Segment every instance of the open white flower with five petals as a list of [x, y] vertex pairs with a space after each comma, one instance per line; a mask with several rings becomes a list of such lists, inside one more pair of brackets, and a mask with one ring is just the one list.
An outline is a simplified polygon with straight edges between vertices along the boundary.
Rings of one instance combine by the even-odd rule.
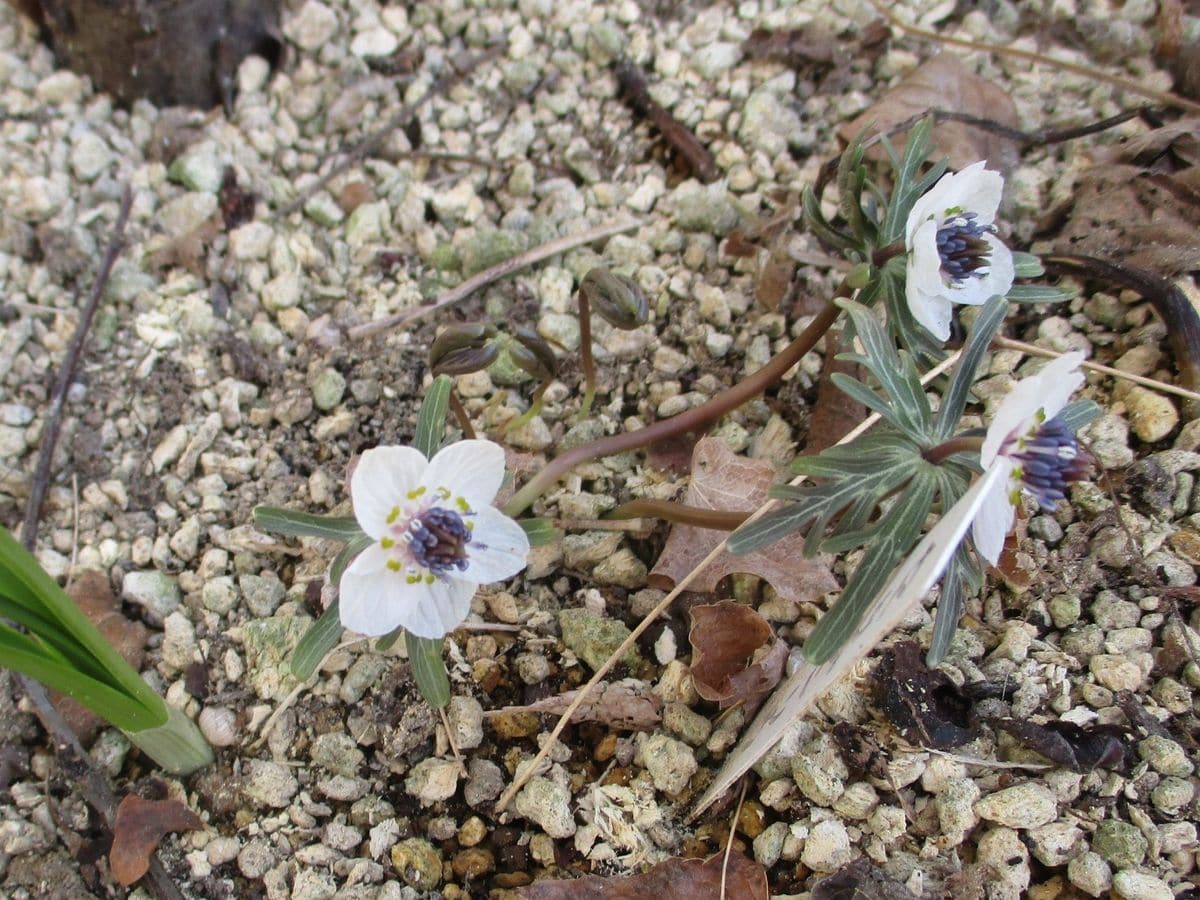
[[985, 471], [999, 467], [1005, 472], [983, 498], [972, 527], [974, 544], [979, 553], [993, 565], [998, 562], [1007, 534], [1012, 527], [1021, 489], [1029, 492], [1044, 510], [1049, 511], [1063, 498], [1068, 483], [1083, 479], [1092, 459], [1079, 448], [1075, 438], [1059, 414], [1085, 379], [1078, 366], [1083, 361], [1083, 353], [1071, 352], [1051, 361], [1036, 374], [1021, 380], [1000, 402], [981, 448], [980, 462]]
[[394, 446], [378, 447], [364, 452], [353, 472], [350, 486], [355, 517], [361, 529], [374, 541], [346, 569], [340, 581], [340, 619], [344, 627], [366, 635], [384, 635], [401, 626], [416, 636], [433, 639], [444, 636], [467, 617], [476, 586], [509, 578], [525, 567], [530, 544], [522, 527], [491, 505], [504, 477], [504, 451], [498, 444], [484, 440], [464, 440], [446, 447], [429, 460], [415, 448]]
[[906, 278], [906, 296], [909, 308], [916, 321], [942, 341], [949, 337], [953, 303], [979, 305], [994, 296], [1007, 294], [1014, 280], [1014, 267], [1011, 252], [996, 236], [993, 224], [1002, 194], [1003, 180], [999, 173], [984, 169], [985, 162], [977, 162], [956, 173], [946, 174], [913, 205], [906, 222], [907, 273]]

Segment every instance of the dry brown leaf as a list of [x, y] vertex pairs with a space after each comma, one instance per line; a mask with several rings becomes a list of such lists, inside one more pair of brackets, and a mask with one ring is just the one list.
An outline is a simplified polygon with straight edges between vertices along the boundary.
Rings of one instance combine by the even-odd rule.
[[856, 378], [860, 375], [858, 364], [836, 358], [844, 349], [837, 336], [830, 334], [826, 336], [826, 349], [819, 383], [817, 399], [811, 411], [803, 453], [807, 456], [815, 455], [835, 445], [866, 418], [866, 407], [836, 386], [832, 379], [832, 374], [841, 373]]
[[[599, 722], [617, 730], [646, 731], [657, 727], [661, 722], [662, 701], [644, 682], [625, 679], [620, 681], [600, 684], [571, 717], [571, 722]], [[510, 706], [487, 712], [486, 716], [527, 712], [561, 715], [575, 698], [577, 691], [572, 690], [522, 706]]]
[[113, 842], [108, 856], [113, 877], [124, 886], [129, 887], [143, 877], [148, 870], [151, 856], [165, 835], [172, 832], [195, 830], [202, 827], [201, 818], [177, 800], [148, 801], [132, 794], [124, 797], [118, 806], [113, 829]]
[[693, 648], [691, 672], [697, 692], [705, 699], [717, 702], [723, 709], [739, 703], [755, 708], [761, 700], [781, 680], [788, 653], [787, 644], [775, 638], [774, 631], [764, 618], [751, 608], [735, 601], [722, 601], [715, 604], [695, 606], [690, 611], [692, 623], [688, 638]]
[[[108, 578], [104, 573], [94, 570], [86, 570], [80, 574], [67, 592], [87, 619], [92, 622], [120, 655], [136, 670], [140, 670], [144, 657], [144, 649], [148, 634], [147, 628], [139, 622], [128, 620], [121, 611], [119, 602], [113, 594]], [[52, 701], [81, 740], [88, 741], [104, 720], [69, 697], [51, 692]]]
[[[520, 889], [519, 896], [526, 900], [643, 900], [648, 897], [664, 900], [718, 900], [722, 895], [722, 873], [724, 854], [718, 853], [705, 860], [672, 858], [659, 863], [643, 874], [630, 877], [609, 878], [594, 876], [572, 879], [540, 881]], [[769, 897], [766, 874], [761, 865], [735, 851], [730, 853], [726, 872], [724, 897], [739, 900], [765, 900]]]
[[[750, 554], [737, 557], [723, 551], [692, 580], [690, 589], [702, 592], [713, 591], [722, 578], [734, 573], [749, 573], [766, 579], [781, 598], [797, 602], [815, 602], [821, 595], [838, 589], [838, 584], [822, 559], [804, 559], [802, 535], [791, 535], [770, 546]], [[720, 439], [707, 437], [697, 443], [693, 455], [691, 480], [685, 503], [705, 509], [728, 511], [753, 511], [766, 500], [767, 490], [774, 479], [774, 470], [769, 462], [738, 457]], [[663, 551], [647, 579], [651, 587], [668, 590], [694, 569], [726, 536], [725, 532], [677, 524], [672, 529]]]
[[[859, 116], [839, 129], [839, 135], [848, 143], [867, 129], [869, 134], [885, 131], [906, 120], [932, 109], [950, 111], [983, 118], [1013, 128], [1020, 127], [1015, 104], [1003, 89], [970, 71], [956, 55], [944, 52], [922, 64]], [[961, 123], [947, 121], [937, 123], [933, 129], [931, 158], [947, 158], [952, 169], [961, 169], [979, 160], [987, 160], [991, 168], [1006, 174], [1019, 162], [1016, 144], [989, 131]], [[898, 152], [902, 152], [904, 140], [898, 135], [891, 139]], [[868, 153], [875, 158], [883, 158], [882, 148], [874, 148]]]
[[1055, 248], [1061, 252], [1081, 254], [1140, 268], [1168, 278], [1200, 267], [1200, 165], [1200, 118], [1186, 118], [1135, 137], [1104, 154], [1098, 154], [1098, 164], [1080, 174], [1071, 197], [1071, 206]]

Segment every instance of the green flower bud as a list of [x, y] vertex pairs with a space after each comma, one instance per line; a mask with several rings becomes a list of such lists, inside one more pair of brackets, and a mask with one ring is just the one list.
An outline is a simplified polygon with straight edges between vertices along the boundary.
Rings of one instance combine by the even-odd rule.
[[594, 310], [613, 326], [623, 330], [631, 330], [648, 321], [648, 301], [640, 288], [631, 278], [613, 273], [603, 268], [593, 268], [582, 279], [579, 289]]

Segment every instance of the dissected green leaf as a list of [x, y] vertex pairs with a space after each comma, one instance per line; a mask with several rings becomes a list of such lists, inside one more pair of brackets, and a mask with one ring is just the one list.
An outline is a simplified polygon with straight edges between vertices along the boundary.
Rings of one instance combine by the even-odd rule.
[[1012, 251], [1012, 258], [1014, 269], [1014, 274], [1017, 279], [1026, 279], [1042, 277], [1046, 272], [1040, 258], [1033, 254], [1020, 251]]
[[406, 647], [414, 679], [422, 696], [433, 708], [442, 708], [448, 705], [450, 698], [450, 686], [442, 657], [443, 639], [426, 639], [405, 631]]
[[1076, 432], [1100, 416], [1103, 411], [1094, 401], [1087, 399], [1081, 399], [1068, 404], [1058, 415], [1072, 432]]
[[973, 325], [945, 392], [935, 422], [935, 437], [943, 440], [949, 437], [957, 430], [971, 388], [976, 378], [978, 367], [989, 347], [993, 337], [1003, 321], [1007, 310], [1007, 304], [1002, 297], [993, 297], [981, 309]]
[[777, 486], [770, 491], [771, 496], [789, 503], [738, 529], [728, 538], [727, 547], [734, 554], [748, 553], [794, 532], [810, 528], [804, 551], [810, 556], [816, 553], [827, 525], [837, 514], [853, 505], [850, 524], [863, 521], [883, 498], [911, 477], [923, 463], [918, 445], [901, 435], [885, 431], [862, 437], [850, 444], [831, 447], [814, 457], [799, 457], [792, 464], [793, 471], [822, 481], [795, 486]]
[[364, 550], [373, 543], [372, 539], [361, 533], [346, 544], [334, 559], [330, 569], [330, 583], [336, 586], [340, 586], [341, 577], [354, 559]]
[[349, 541], [363, 534], [354, 516], [324, 516], [271, 506], [258, 506], [253, 510], [255, 525], [260, 529], [285, 536], [310, 537], [342, 541]]
[[1047, 303], [1056, 303], [1070, 300], [1077, 295], [1075, 291], [1059, 286], [1040, 284], [1016, 284], [1011, 287], [1006, 296], [1009, 301], [1016, 303], [1036, 304]]
[[343, 631], [339, 616], [339, 601], [335, 598], [333, 602], [308, 629], [297, 644], [291, 655], [289, 666], [294, 677], [301, 681], [305, 681], [315, 672], [317, 667], [325, 657], [336, 645]]
[[427, 390], [420, 409], [412, 445], [428, 458], [432, 458], [441, 447], [452, 384], [449, 375], [437, 375]]
[[926, 517], [932, 506], [935, 492], [935, 480], [920, 472], [912, 478], [908, 485], [883, 515], [875, 536], [858, 568], [850, 578], [842, 594], [831, 610], [822, 617], [802, 648], [805, 658], [816, 666], [825, 662], [852, 634], [882, 586], [903, 555], [916, 544]]
[[523, 528], [529, 541], [531, 548], [550, 544], [560, 539], [563, 534], [562, 530], [555, 527], [549, 519], [534, 517], [518, 520], [518, 524]]
[[841, 353], [838, 358], [860, 364], [879, 382], [887, 397], [881, 398], [865, 386], [841, 373], [835, 373], [832, 378], [837, 386], [877, 412], [896, 428], [919, 442], [929, 436], [931, 411], [912, 357], [903, 351], [898, 352], [891, 337], [869, 309], [853, 301], [841, 300], [839, 304], [848, 314], [853, 322], [858, 340], [863, 346], [863, 353]]
[[[925, 175], [921, 176], [921, 169], [930, 153], [931, 137], [934, 121], [932, 116], [922, 119], [909, 130], [903, 157], [896, 169], [892, 193], [879, 235], [881, 246], [904, 240], [908, 215], [917, 199], [927, 191], [946, 172], [946, 165], [943, 161], [933, 165]], [[890, 156], [895, 159], [890, 143], [884, 142]]]

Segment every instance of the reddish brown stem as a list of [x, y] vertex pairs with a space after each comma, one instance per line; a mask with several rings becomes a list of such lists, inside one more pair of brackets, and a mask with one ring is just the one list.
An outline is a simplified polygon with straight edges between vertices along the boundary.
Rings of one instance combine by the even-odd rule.
[[623, 432], [576, 447], [555, 458], [515, 494], [504, 508], [506, 515], [515, 516], [524, 511], [553, 484], [574, 467], [590, 460], [636, 449], [690, 431], [699, 431], [764, 391], [778, 380], [816, 345], [821, 336], [833, 325], [842, 310], [831, 300], [798, 337], [760, 369], [740, 382], [721, 392], [705, 403], [671, 418], [659, 421], [639, 430]]

